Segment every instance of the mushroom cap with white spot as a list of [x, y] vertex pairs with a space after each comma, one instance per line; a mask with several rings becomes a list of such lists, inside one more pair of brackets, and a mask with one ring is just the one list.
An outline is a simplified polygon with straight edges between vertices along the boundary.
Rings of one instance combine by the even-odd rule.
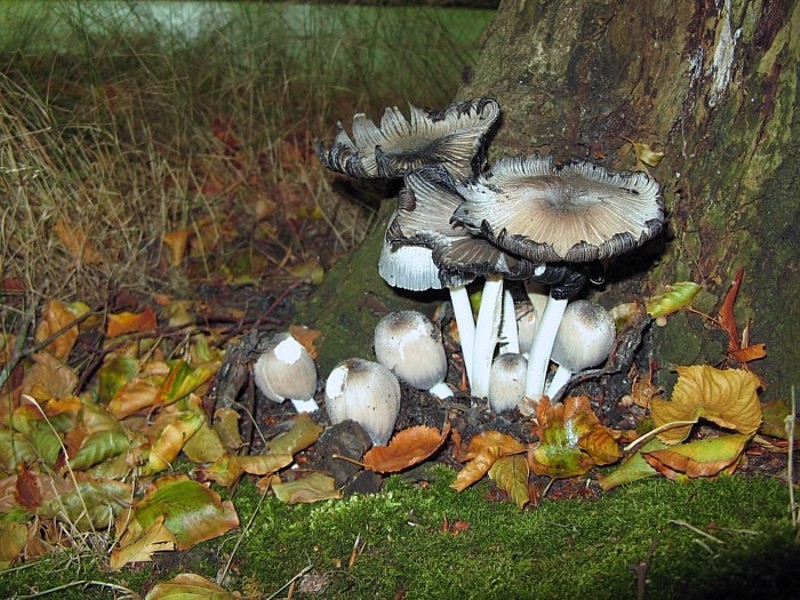
[[262, 353], [254, 363], [253, 372], [255, 383], [264, 396], [273, 401], [281, 403], [287, 399], [306, 400], [314, 396], [317, 385], [317, 370], [313, 359], [306, 349], [288, 332], [275, 335], [266, 345]]

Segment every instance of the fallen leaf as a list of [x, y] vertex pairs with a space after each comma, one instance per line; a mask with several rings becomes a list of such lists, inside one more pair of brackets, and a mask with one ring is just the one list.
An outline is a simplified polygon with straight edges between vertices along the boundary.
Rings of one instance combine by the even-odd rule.
[[728, 351], [736, 351], [740, 349], [737, 324], [734, 314], [734, 307], [743, 278], [744, 274], [744, 267], [739, 267], [735, 274], [733, 281], [727, 292], [719, 311], [717, 319], [721, 326], [728, 333]]
[[632, 145], [637, 158], [637, 168], [642, 171], [644, 166], [652, 167], [656, 167], [664, 157], [664, 152], [658, 151], [654, 151], [649, 144], [641, 142], [637, 142], [625, 137], [622, 138]]
[[516, 439], [506, 434], [494, 430], [490, 430], [481, 433], [473, 437], [470, 441], [465, 459], [469, 460], [484, 452], [487, 448], [497, 448], [500, 456], [510, 455], [520, 453], [526, 451], [526, 446]]
[[441, 432], [437, 428], [421, 425], [405, 429], [395, 434], [387, 446], [374, 446], [363, 457], [362, 464], [373, 471], [380, 473], [390, 473], [402, 471], [424, 461], [440, 448], [446, 439], [450, 429], [447, 423]]
[[290, 429], [284, 433], [267, 442], [267, 446], [270, 452], [276, 454], [287, 454], [292, 455], [310, 446], [316, 442], [324, 429], [320, 425], [316, 423], [308, 413], [302, 413], [297, 415], [294, 420]]
[[20, 557], [28, 541], [28, 529], [26, 524], [6, 521], [4, 522], [0, 521], [0, 569], [5, 570], [15, 561]]
[[130, 333], [154, 330], [157, 326], [157, 317], [152, 309], [147, 305], [141, 313], [124, 312], [108, 315], [108, 320], [106, 330], [107, 337], [113, 338]]
[[38, 478], [34, 476], [23, 462], [19, 467], [16, 482], [16, 490], [15, 499], [25, 510], [33, 512], [42, 504], [42, 493], [39, 484]]
[[492, 466], [499, 457], [501, 451], [499, 447], [495, 446], [485, 448], [482, 452], [473, 457], [458, 473], [454, 481], [450, 486], [453, 489], [460, 492], [483, 478], [489, 471]]
[[[786, 420], [792, 412], [791, 402], [785, 398], [774, 400], [762, 404], [762, 410], [763, 420], [759, 431], [765, 435], [786, 440], [788, 439], [788, 434], [786, 428]], [[800, 423], [798, 423], [796, 417], [792, 416], [795, 421], [795, 428], [794, 437], [795, 441], [800, 440]]]
[[484, 477], [498, 458], [521, 453], [526, 450], [526, 446], [511, 436], [493, 430], [480, 433], [471, 439], [465, 455], [458, 457], [459, 462], [468, 461], [457, 475], [455, 480], [450, 487], [460, 492], [478, 481]]
[[[83, 313], [71, 310], [67, 305], [57, 300], [49, 300], [42, 309], [41, 320], [36, 329], [35, 336], [36, 342], [42, 342], [74, 321]], [[78, 326], [74, 325], [66, 330], [44, 348], [57, 359], [62, 360], [68, 357], [79, 335]]]
[[609, 464], [621, 458], [622, 453], [611, 431], [600, 423], [593, 411], [587, 397], [568, 397], [563, 403], [552, 406], [546, 397], [540, 400], [537, 410], [538, 425], [533, 429], [540, 441], [531, 446], [528, 452], [528, 462], [531, 470], [538, 475], [545, 475], [555, 478], [567, 478], [585, 473], [595, 465]]
[[514, 455], [502, 457], [495, 461], [488, 473], [489, 477], [495, 481], [505, 491], [506, 491], [519, 508], [522, 508], [530, 501], [528, 483], [529, 475], [529, 468], [525, 457], [521, 455]]
[[601, 487], [605, 492], [615, 487], [643, 479], [657, 474], [657, 471], [649, 465], [642, 455], [643, 453], [655, 450], [659, 450], [667, 447], [667, 445], [657, 439], [652, 439], [643, 446], [636, 452], [627, 457], [619, 466], [609, 473], [598, 476], [598, 481]]
[[90, 243], [86, 234], [81, 227], [64, 218], [59, 218], [54, 225], [54, 231], [67, 252], [84, 264], [95, 264], [103, 262], [103, 256]]
[[195, 367], [192, 367], [183, 360], [177, 360], [173, 364], [166, 379], [160, 387], [156, 401], [160, 405], [168, 405], [182, 398], [195, 391], [217, 373], [220, 365], [217, 361]]
[[204, 416], [191, 411], [181, 412], [165, 426], [150, 449], [147, 466], [144, 471], [148, 474], [154, 474], [169, 468], [185, 444], [200, 428], [204, 422]]
[[296, 325], [290, 325], [288, 329], [289, 333], [308, 351], [312, 358], [316, 359], [318, 355], [318, 350], [315, 345], [315, 341], [320, 337], [322, 333], [321, 331], [304, 326]]
[[[761, 407], [757, 394], [759, 379], [747, 370], [722, 370], [706, 365], [676, 367], [679, 377], [673, 390], [671, 402], [654, 398], [651, 402], [651, 412], [655, 427], [660, 427], [672, 422], [683, 421], [696, 421], [701, 418], [711, 421], [724, 428], [736, 430], [745, 435], [752, 435], [758, 428], [762, 419]], [[677, 443], [687, 438], [693, 425], [688, 424], [667, 429], [657, 436], [666, 443]]]
[[175, 536], [165, 526], [165, 517], [162, 513], [156, 517], [135, 539], [123, 541], [112, 549], [109, 561], [109, 567], [113, 570], [118, 570], [127, 564], [134, 562], [148, 562], [152, 560], [152, 555], [157, 552], [172, 551], [177, 546]]
[[335, 478], [315, 471], [307, 476], [291, 482], [273, 484], [272, 488], [277, 498], [286, 504], [309, 503], [341, 497], [341, 492], [335, 488]]
[[194, 228], [186, 228], [164, 233], [162, 237], [162, 241], [169, 249], [169, 263], [171, 267], [175, 268], [180, 266], [183, 262], [190, 237], [194, 231]]
[[[34, 364], [27, 369], [23, 377], [21, 388], [22, 392], [37, 397], [40, 401], [70, 395], [74, 392], [78, 382], [78, 376], [69, 366], [46, 351], [34, 353], [31, 357]], [[40, 397], [35, 391], [38, 386], [46, 392], [47, 398]]]
[[733, 434], [689, 442], [663, 449], [643, 452], [642, 455], [649, 465], [670, 479], [709, 477], [716, 475], [727, 469], [729, 473], [734, 470], [745, 446], [751, 438], [751, 435]]
[[145, 600], [232, 600], [241, 596], [227, 591], [223, 588], [199, 575], [184, 572], [169, 580], [157, 583], [145, 596]]
[[767, 357], [766, 346], [764, 343], [759, 343], [728, 352], [729, 356], [738, 362], [742, 364], [761, 359]]
[[689, 305], [702, 288], [700, 285], [693, 282], [677, 282], [667, 286], [665, 291], [648, 299], [645, 304], [646, 310], [652, 319], [656, 319], [662, 317], [668, 316]]

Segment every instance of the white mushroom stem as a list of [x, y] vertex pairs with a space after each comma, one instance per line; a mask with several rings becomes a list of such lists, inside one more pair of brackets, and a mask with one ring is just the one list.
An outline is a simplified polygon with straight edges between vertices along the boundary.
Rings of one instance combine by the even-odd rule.
[[568, 299], [556, 299], [551, 296], [547, 302], [536, 332], [529, 356], [526, 390], [526, 396], [537, 403], [543, 394], [547, 371], [553, 346], [560, 324], [568, 303]]
[[516, 312], [513, 298], [510, 290], [506, 289], [503, 293], [503, 300], [502, 317], [499, 336], [500, 342], [500, 347], [499, 351], [501, 354], [510, 353], [520, 353], [520, 345], [516, 319]]
[[567, 383], [576, 372], [560, 364], [547, 387], [547, 396], [551, 398], [555, 396]]
[[489, 374], [497, 342], [501, 318], [503, 278], [495, 276], [487, 276], [483, 289], [476, 325], [475, 334], [473, 360], [473, 376], [471, 392], [474, 397], [487, 397], [489, 389]]
[[468, 292], [466, 286], [462, 285], [448, 288], [458, 331], [461, 346], [465, 369], [470, 387], [473, 385], [473, 349], [475, 337], [475, 324]]

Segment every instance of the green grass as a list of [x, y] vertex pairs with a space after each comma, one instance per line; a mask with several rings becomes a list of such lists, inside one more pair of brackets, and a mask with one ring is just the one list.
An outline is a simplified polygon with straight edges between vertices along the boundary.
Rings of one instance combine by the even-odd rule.
[[[243, 484], [234, 500], [244, 525], [258, 508], [253, 523], [246, 527], [224, 587], [251, 597], [268, 597], [301, 572], [325, 581], [322, 598], [391, 598], [403, 590], [408, 598], [635, 598], [637, 580], [632, 566], [648, 561], [646, 599], [729, 597], [746, 598], [792, 598], [800, 588], [800, 559], [795, 532], [787, 516], [788, 490], [779, 480], [736, 476], [679, 484], [656, 478], [614, 490], [597, 500], [545, 500], [540, 506], [521, 511], [511, 504], [488, 501], [486, 484], [458, 494], [447, 487], [454, 474], [445, 468], [435, 468], [430, 487], [423, 488], [394, 476], [381, 494], [289, 507], [268, 496], [261, 505], [251, 483]], [[197, 572], [213, 579], [228, 558], [240, 533], [187, 552], [175, 569], [155, 572], [148, 568], [132, 568], [113, 575], [99, 571], [94, 561], [75, 560], [69, 569], [66, 557], [54, 558], [0, 575], [0, 591], [4, 596], [89, 578], [121, 585], [143, 594], [156, 582], [183, 570]], [[86, 590], [76, 587], [59, 591], [59, 598], [113, 597], [111, 590], [94, 586]], [[470, 524], [457, 534], [441, 531], [444, 520]], [[302, 576], [294, 597], [313, 597], [302, 593]], [[347, 566], [357, 542], [359, 550], [352, 566]], [[679, 523], [686, 523], [709, 535], [701, 534]]]

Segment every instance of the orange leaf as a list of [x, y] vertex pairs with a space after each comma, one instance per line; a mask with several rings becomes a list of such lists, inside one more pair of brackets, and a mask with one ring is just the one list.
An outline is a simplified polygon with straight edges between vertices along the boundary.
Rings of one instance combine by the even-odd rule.
[[498, 446], [485, 448], [483, 452], [474, 457], [471, 461], [467, 463], [457, 475], [450, 487], [459, 492], [465, 489], [480, 480], [488, 473], [492, 466], [500, 456], [500, 450]]
[[163, 234], [162, 239], [163, 243], [170, 249], [170, 266], [177, 267], [181, 264], [184, 258], [188, 244], [188, 241], [193, 229], [189, 228], [184, 228], [179, 230], [168, 232]]
[[304, 326], [296, 325], [290, 325], [288, 329], [290, 334], [308, 351], [312, 358], [317, 359], [318, 351], [315, 346], [315, 342], [321, 335], [321, 331]]
[[733, 283], [726, 294], [718, 314], [718, 319], [722, 327], [727, 333], [729, 337], [728, 348], [731, 352], [739, 350], [740, 346], [738, 338], [737, 326], [733, 310], [743, 278], [744, 272], [744, 267], [739, 267], [734, 277]]
[[117, 337], [129, 333], [155, 329], [157, 325], [156, 315], [150, 307], [146, 306], [144, 310], [140, 313], [123, 312], [109, 315], [106, 334], [110, 338]]
[[377, 473], [388, 473], [402, 471], [425, 460], [441, 447], [448, 435], [450, 427], [448, 422], [440, 433], [437, 428], [420, 425], [403, 430], [394, 435], [388, 446], [375, 446], [363, 456], [363, 465]]
[[729, 350], [728, 355], [738, 362], [743, 364], [749, 362], [763, 358], [767, 355], [765, 343], [759, 343], [736, 350]]
[[88, 241], [86, 234], [80, 227], [63, 218], [59, 218], [54, 227], [54, 231], [64, 247], [70, 254], [84, 264], [94, 264], [103, 262], [103, 257]]
[[[36, 328], [35, 336], [36, 342], [41, 342], [76, 320], [76, 315], [63, 303], [57, 300], [49, 300], [45, 305], [42, 311], [42, 320]], [[73, 326], [53, 340], [46, 348], [52, 355], [59, 359], [63, 359], [68, 356], [76, 341], [79, 334], [77, 326]]]
[[478, 455], [484, 453], [487, 448], [496, 447], [499, 452], [499, 456], [505, 456], [525, 452], [526, 446], [511, 436], [499, 432], [494, 430], [490, 430], [479, 434], [473, 437], [470, 442], [466, 457], [467, 460], [473, 459]]
[[29, 511], [34, 511], [42, 504], [42, 495], [38, 479], [32, 472], [28, 470], [24, 463], [21, 462], [16, 483], [16, 492], [15, 496], [18, 503], [24, 508]]
[[642, 456], [649, 465], [670, 479], [706, 477], [714, 476], [727, 469], [730, 474], [735, 469], [743, 450], [750, 439], [750, 435], [734, 434], [699, 440], [667, 448], [655, 450], [648, 452], [642, 452]]

